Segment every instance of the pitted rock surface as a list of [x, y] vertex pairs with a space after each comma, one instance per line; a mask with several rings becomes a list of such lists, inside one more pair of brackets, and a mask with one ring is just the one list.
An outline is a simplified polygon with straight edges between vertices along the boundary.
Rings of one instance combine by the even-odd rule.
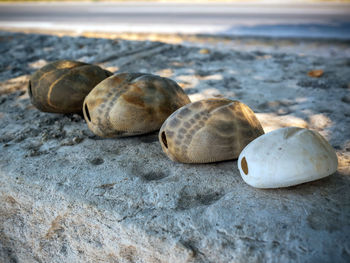
[[[350, 77], [349, 56], [328, 57], [306, 54], [298, 55], [299, 51], [288, 53], [239, 52], [234, 50], [219, 50], [209, 47], [207, 52], [201, 52], [199, 47], [175, 45], [154, 42], [12, 33], [0, 32], [0, 82], [0, 257], [3, 262], [246, 262], [350, 262], [350, 175], [349, 170], [350, 106], [348, 100]], [[340, 167], [335, 174], [324, 179], [284, 189], [266, 190], [255, 189], [244, 183], [239, 174], [236, 161], [197, 165], [174, 163], [162, 152], [157, 133], [118, 139], [102, 139], [92, 134], [81, 116], [53, 114], [40, 112], [31, 105], [26, 89], [29, 75], [45, 64], [58, 59], [68, 59], [97, 64], [113, 72], [143, 72], [165, 76], [177, 81], [193, 101], [210, 97], [225, 97], [243, 102], [253, 109], [266, 132], [280, 127], [291, 126], [307, 127], [319, 131], [337, 151]], [[319, 78], [312, 78], [307, 75], [308, 70], [324, 69], [324, 75]], [[337, 43], [330, 42], [332, 49], [337, 50]]]

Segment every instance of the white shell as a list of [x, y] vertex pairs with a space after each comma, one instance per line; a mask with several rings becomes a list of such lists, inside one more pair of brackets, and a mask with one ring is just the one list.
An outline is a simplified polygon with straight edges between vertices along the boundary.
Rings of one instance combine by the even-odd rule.
[[261, 188], [273, 188], [286, 187], [303, 183], [319, 179], [334, 173], [337, 169], [338, 163], [336, 153], [332, 147], [319, 133], [306, 129], [294, 127], [289, 127], [276, 130], [261, 136], [254, 140], [245, 147], [241, 153], [238, 160], [238, 167], [243, 180], [248, 184], [254, 187]]

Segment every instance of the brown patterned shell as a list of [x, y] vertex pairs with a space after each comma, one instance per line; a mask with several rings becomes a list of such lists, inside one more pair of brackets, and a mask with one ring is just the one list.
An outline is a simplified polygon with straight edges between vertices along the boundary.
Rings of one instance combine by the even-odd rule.
[[238, 101], [234, 101], [227, 99], [207, 99], [189, 104], [177, 110], [165, 121], [160, 130], [159, 135], [159, 140], [163, 150], [169, 158], [175, 161], [186, 163], [206, 163], [234, 159], [238, 158], [239, 154], [248, 143], [264, 133], [262, 126], [251, 109], [246, 105]]
[[169, 79], [150, 74], [136, 73], [121, 73], [110, 77], [104, 80], [93, 89], [85, 99], [83, 108], [84, 116], [90, 130], [100, 137], [119, 137], [137, 135], [147, 133], [153, 131], [158, 130], [169, 115], [179, 108], [191, 102], [188, 97], [177, 83]]
[[59, 113], [81, 113], [82, 111], [83, 102], [87, 94], [100, 82], [112, 74], [111, 72], [104, 70], [98, 66], [75, 61], [63, 60], [59, 60], [48, 64], [43, 67], [32, 75], [28, 85], [28, 91], [32, 104], [41, 111]]

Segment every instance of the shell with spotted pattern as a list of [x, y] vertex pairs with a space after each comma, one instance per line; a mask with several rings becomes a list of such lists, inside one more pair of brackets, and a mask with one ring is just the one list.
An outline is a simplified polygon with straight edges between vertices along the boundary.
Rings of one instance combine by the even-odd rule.
[[169, 115], [179, 108], [191, 102], [190, 100], [179, 85], [173, 80], [150, 74], [138, 73], [121, 73], [112, 76], [104, 80], [93, 89], [85, 99], [83, 109], [84, 116], [90, 130], [97, 135], [101, 137], [120, 137], [138, 135], [158, 130]]
[[238, 101], [218, 98], [219, 99], [207, 99], [189, 104], [177, 110], [165, 121], [160, 130], [159, 135], [159, 140], [163, 150], [169, 158], [175, 161], [186, 163], [205, 163], [236, 159], [245, 146], [253, 140], [264, 133], [262, 126], [251, 109], [246, 105]]
[[87, 94], [100, 82], [111, 75], [112, 73], [99, 67], [99, 66], [76, 61], [64, 60], [59, 60], [46, 65], [37, 71], [32, 75], [28, 84], [28, 91], [32, 104], [41, 111], [57, 113], [81, 113], [82, 111], [83, 102]]

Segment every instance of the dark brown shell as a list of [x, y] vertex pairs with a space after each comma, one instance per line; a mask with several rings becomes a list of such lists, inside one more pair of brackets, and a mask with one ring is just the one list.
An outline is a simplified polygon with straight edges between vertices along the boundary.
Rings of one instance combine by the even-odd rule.
[[153, 131], [158, 130], [166, 118], [174, 111], [190, 102], [191, 101], [179, 85], [170, 79], [150, 74], [136, 73], [121, 73], [110, 77], [104, 80], [93, 89], [85, 99], [83, 110], [85, 119], [91, 131], [102, 137], [118, 137], [136, 135], [147, 133]]
[[47, 64], [31, 76], [28, 86], [28, 91], [32, 104], [41, 111], [59, 113], [78, 113], [82, 112], [83, 101], [89, 92], [100, 82], [111, 75], [112, 73], [95, 65], [75, 61], [61, 60]]

